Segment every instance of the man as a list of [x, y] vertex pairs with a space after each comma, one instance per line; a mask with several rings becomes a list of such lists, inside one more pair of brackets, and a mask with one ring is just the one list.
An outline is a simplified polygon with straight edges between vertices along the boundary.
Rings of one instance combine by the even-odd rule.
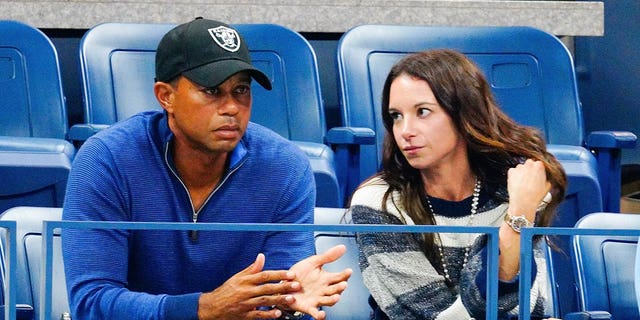
[[[247, 45], [235, 29], [217, 21], [197, 19], [176, 27], [164, 36], [157, 49], [155, 95], [164, 110], [143, 112], [111, 127], [87, 140], [77, 155], [70, 175], [63, 213], [65, 220], [253, 223], [312, 223], [315, 198], [315, 186], [309, 162], [303, 153], [287, 140], [265, 128], [250, 122], [252, 78], [269, 91], [272, 87], [268, 77], [251, 65]], [[292, 318], [302, 312], [320, 320], [326, 316], [318, 307], [336, 304], [352, 270], [335, 273], [324, 272], [322, 266], [344, 255], [344, 246], [337, 246], [320, 255], [314, 255], [313, 235], [309, 232], [169, 231], [86, 230], [66, 229], [63, 233], [63, 251], [69, 298], [73, 319], [203, 319]]]

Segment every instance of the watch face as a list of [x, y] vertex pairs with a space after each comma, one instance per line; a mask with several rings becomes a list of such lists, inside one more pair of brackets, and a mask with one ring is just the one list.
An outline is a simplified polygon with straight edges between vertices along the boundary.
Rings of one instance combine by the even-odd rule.
[[520, 232], [523, 227], [527, 227], [529, 223], [528, 222], [525, 217], [521, 216], [512, 216], [511, 219], [511, 225], [514, 230], [518, 232]]

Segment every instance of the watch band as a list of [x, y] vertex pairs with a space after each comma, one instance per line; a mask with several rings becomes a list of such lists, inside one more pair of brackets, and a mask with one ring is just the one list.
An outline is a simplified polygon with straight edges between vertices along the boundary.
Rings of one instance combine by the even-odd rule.
[[513, 216], [508, 214], [505, 215], [505, 219], [506, 223], [516, 232], [520, 234], [523, 227], [532, 227], [534, 224], [527, 219], [524, 215], [517, 215]]
[[285, 310], [276, 306], [272, 307], [279, 310], [282, 312], [281, 316], [276, 319], [283, 320], [295, 320], [302, 319], [306, 314], [302, 312], [299, 311]]

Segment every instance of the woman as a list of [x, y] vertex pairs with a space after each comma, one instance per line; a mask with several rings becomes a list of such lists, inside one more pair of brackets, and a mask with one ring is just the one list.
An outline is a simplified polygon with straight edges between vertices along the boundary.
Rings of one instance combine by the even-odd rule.
[[[350, 206], [353, 222], [361, 224], [399, 224], [489, 226], [499, 226], [499, 316], [517, 315], [519, 272], [520, 228], [524, 226], [548, 226], [566, 189], [566, 176], [560, 164], [546, 149], [545, 143], [536, 129], [517, 124], [498, 108], [483, 73], [464, 55], [452, 50], [433, 50], [408, 55], [394, 65], [385, 82], [382, 100], [382, 116], [386, 131], [384, 142], [382, 170], [364, 183], [353, 194]], [[361, 252], [361, 267], [364, 281], [371, 293], [371, 302], [376, 319], [464, 319], [485, 317], [486, 267], [486, 237], [481, 234], [426, 234], [422, 235], [378, 233], [360, 233], [357, 237]], [[544, 317], [546, 283], [546, 267], [543, 250], [536, 248], [531, 293], [532, 318]]]

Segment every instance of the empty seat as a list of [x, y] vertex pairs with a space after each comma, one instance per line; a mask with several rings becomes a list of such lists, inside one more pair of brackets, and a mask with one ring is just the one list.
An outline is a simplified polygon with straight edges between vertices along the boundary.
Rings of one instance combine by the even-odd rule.
[[[341, 296], [340, 301], [335, 305], [331, 307], [324, 307], [328, 319], [349, 320], [366, 320], [370, 319], [371, 308], [368, 303], [369, 293], [363, 282], [359, 266], [359, 252], [354, 233], [331, 232], [319, 231], [315, 233], [315, 240], [316, 252], [321, 253], [338, 244], [344, 244], [347, 248], [346, 253], [338, 260], [330, 264], [325, 265], [324, 269], [331, 272], [337, 272], [350, 267], [353, 271], [352, 275], [348, 281], [348, 286]], [[316, 207], [314, 215], [314, 223], [322, 225], [340, 224], [345, 222], [345, 209], [335, 208], [326, 208]]]
[[66, 141], [67, 121], [57, 53], [50, 39], [38, 29], [20, 22], [4, 20], [0, 22], [0, 116], [0, 175], [2, 179], [0, 186], [0, 212], [14, 206], [24, 205], [39, 206], [62, 206], [67, 177], [75, 152], [73, 145]]
[[[22, 312], [17, 319], [40, 319], [40, 297], [42, 264], [42, 222], [46, 220], [53, 221], [62, 219], [62, 208], [38, 207], [16, 207], [8, 210], [0, 215], [0, 220], [11, 220], [16, 221], [17, 232], [16, 257], [17, 265], [13, 266], [16, 277], [16, 303], [21, 305]], [[55, 233], [53, 243], [53, 270], [52, 295], [53, 301], [51, 315], [44, 319], [60, 319], [62, 314], [69, 311], [65, 278], [62, 257], [60, 235]], [[0, 244], [0, 253], [4, 256], [7, 244], [3, 240]], [[4, 230], [0, 229], [0, 237], [4, 237]], [[2, 260], [3, 269], [6, 261]], [[4, 306], [4, 300], [0, 303]]]
[[[581, 308], [585, 311], [594, 310], [600, 310], [609, 312], [614, 320], [640, 319], [640, 316], [634, 285], [635, 277], [635, 257], [637, 249], [638, 237], [637, 233], [633, 235], [577, 235], [573, 237], [573, 256], [576, 266], [576, 274]], [[640, 229], [640, 214], [631, 214], [596, 212], [584, 217], [576, 223], [575, 227], [582, 229]]]

